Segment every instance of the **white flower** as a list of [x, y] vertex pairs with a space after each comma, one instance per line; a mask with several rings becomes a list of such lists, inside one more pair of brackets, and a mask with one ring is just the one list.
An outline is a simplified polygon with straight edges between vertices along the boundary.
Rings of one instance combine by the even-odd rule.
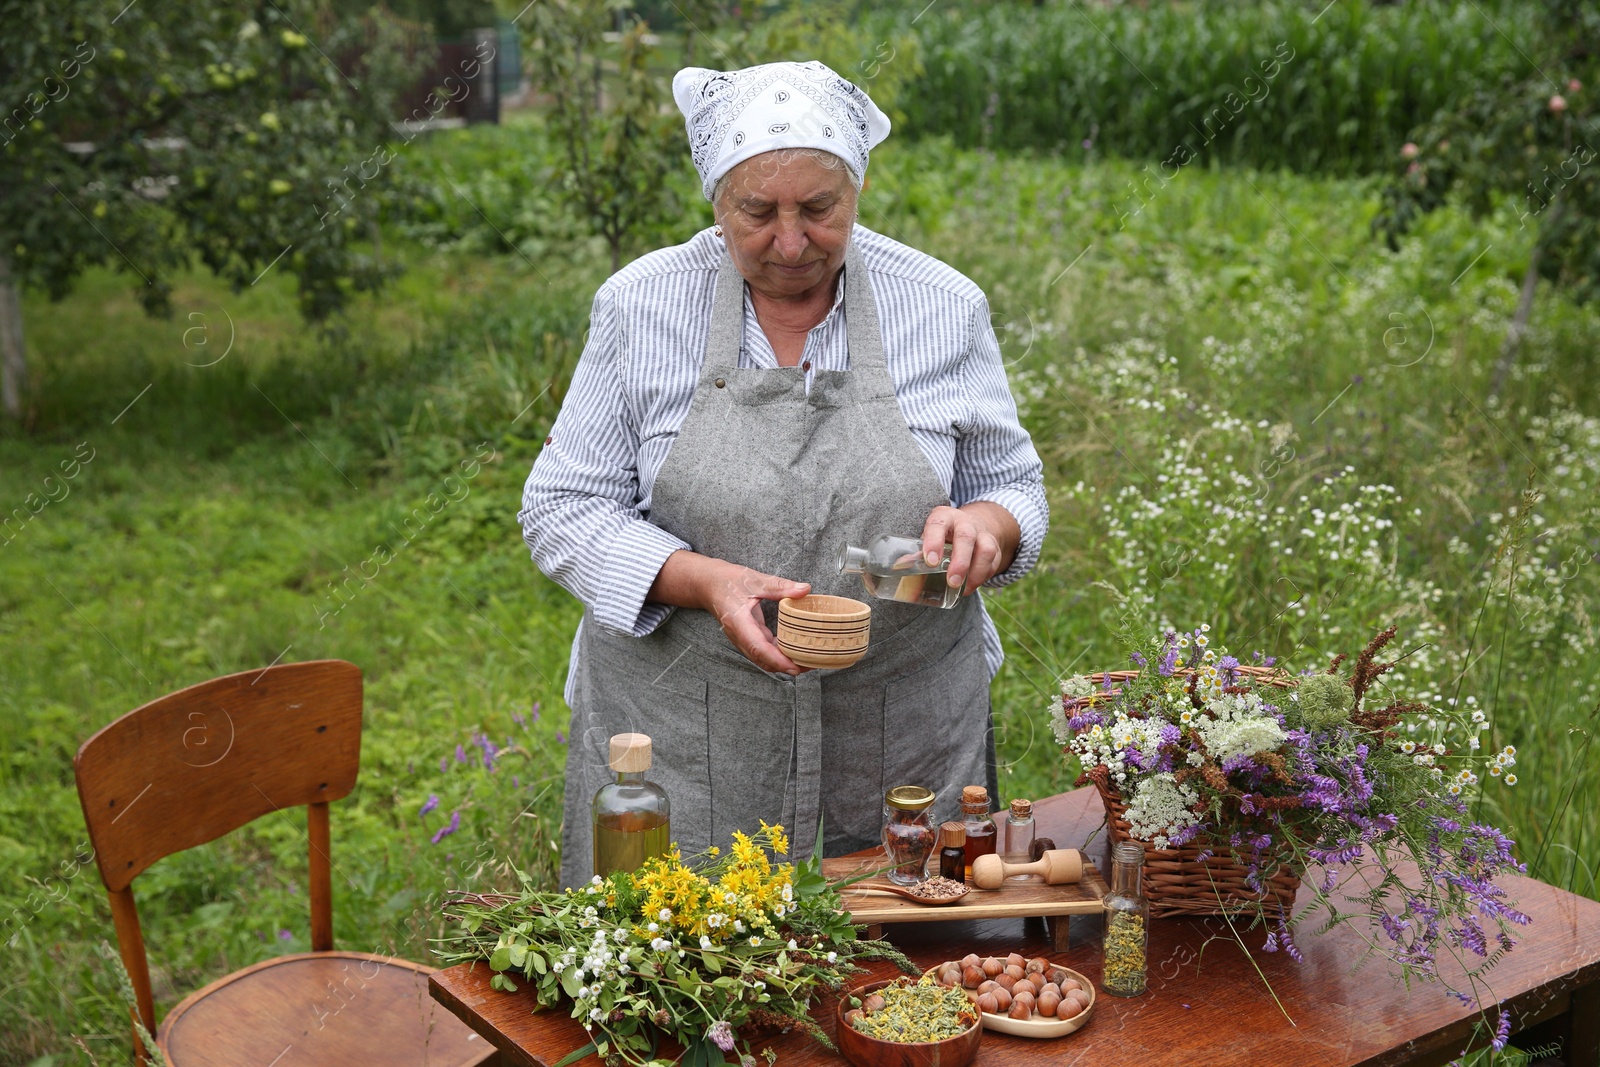
[[1092, 695], [1094, 691], [1094, 686], [1088, 678], [1083, 676], [1074, 676], [1061, 681], [1060, 690], [1063, 696], [1072, 699], [1081, 699]]
[[1481, 743], [1478, 737], [1474, 736], [1474, 737], [1469, 738], [1468, 745], [1470, 751], [1478, 751], [1481, 747]]
[[1198, 627], [1202, 633], [1208, 633], [1212, 627], [1207, 623], [1203, 623]]
[[1517, 776], [1513, 773], [1509, 773], [1504, 776], [1504, 781], [1507, 786], [1514, 786], [1517, 781]]
[[1415, 742], [1408, 740], [1400, 743], [1400, 748], [1403, 753], [1408, 755], [1414, 753], [1417, 747]]
[[1433, 746], [1433, 752], [1437, 755], [1444, 755], [1446, 751], [1446, 746], [1441, 742], [1436, 742]]
[[655, 922], [650, 922], [646, 928], [649, 933], [655, 933], [659, 931], [659, 925]]
[[1173, 774], [1165, 772], [1154, 775], [1139, 784], [1128, 806], [1127, 815], [1133, 836], [1150, 841], [1158, 848], [1167, 848], [1168, 835], [1197, 821], [1196, 816], [1188, 809], [1200, 799], [1194, 789], [1187, 784], [1178, 785]]
[[628, 935], [627, 931], [619, 926], [613, 933], [613, 939], [619, 944], [623, 942], [627, 939]]
[[658, 917], [660, 921], [664, 923], [670, 921], [672, 917], [671, 909], [667, 908], [662, 908], [659, 913]]
[[602, 1010], [596, 1006], [595, 1008], [591, 1009], [589, 1016], [591, 1020], [599, 1021], [603, 1014]]
[[781, 897], [784, 902], [790, 902], [793, 898], [793, 892], [791, 884], [785, 883], [781, 889]]
[[761, 940], [759, 936], [752, 935], [749, 939], [749, 944], [753, 947], [758, 946]]
[[[1481, 723], [1485, 721], [1485, 716], [1483, 711], [1479, 710], [1474, 710], [1471, 715], [1471, 723]], [[1470, 702], [1473, 698], [1468, 698]]]
[[588, 986], [580, 986], [580, 988], [577, 995], [579, 999], [587, 998], [590, 994], [590, 990]]
[[1462, 791], [1462, 787], [1458, 782], [1453, 782], [1448, 785], [1448, 791], [1454, 796], [1459, 796]]
[[651, 941], [651, 948], [658, 952], [662, 952], [671, 948], [671, 942], [663, 938], [659, 937]]
[[599, 886], [603, 884], [603, 880], [601, 876], [595, 874], [591, 879], [591, 884], [595, 886]]
[[837, 952], [831, 951], [827, 954], [826, 960], [830, 964], [835, 964], [837, 961]]
[[700, 939], [700, 947], [704, 950], [710, 950], [713, 948], [713, 944], [710, 938], [703, 934]]
[[795, 939], [790, 939], [787, 946], [790, 951], [795, 951], [799, 948]]
[[1489, 774], [1494, 777], [1499, 777], [1503, 772], [1503, 768], [1498, 764], [1489, 766], [1488, 771]]
[[680, 949], [677, 952], [678, 958], [681, 959], [686, 956], [686, 950]]
[[1503, 754], [1508, 757], [1512, 757], [1516, 755], [1516, 750], [1514, 746], [1508, 744], [1502, 750]]

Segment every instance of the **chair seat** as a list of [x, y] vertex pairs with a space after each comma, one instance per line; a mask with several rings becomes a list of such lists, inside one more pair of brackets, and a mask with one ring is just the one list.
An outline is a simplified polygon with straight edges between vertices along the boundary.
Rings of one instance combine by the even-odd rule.
[[410, 961], [366, 953], [335, 951], [284, 956], [266, 961], [226, 976], [187, 997], [167, 1015], [159, 1030], [158, 1043], [172, 1067], [301, 1067], [360, 1064], [370, 1067], [467, 1067], [484, 1063], [495, 1056], [495, 1048], [431, 999], [426, 980], [432, 969]]

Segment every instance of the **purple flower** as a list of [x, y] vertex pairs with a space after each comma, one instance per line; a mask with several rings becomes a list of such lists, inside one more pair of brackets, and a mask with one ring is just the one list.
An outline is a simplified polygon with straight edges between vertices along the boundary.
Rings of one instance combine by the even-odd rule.
[[431, 843], [437, 845], [444, 837], [452, 835], [460, 829], [460, 814], [458, 810], [453, 812], [449, 822], [434, 833], [431, 838]]
[[718, 1020], [706, 1031], [706, 1038], [712, 1042], [725, 1053], [734, 1049], [735, 1037], [733, 1029], [727, 1021]]
[[278, 939], [282, 941], [288, 941], [292, 940], [293, 936], [292, 932], [288, 929], [280, 929], [277, 934]]
[[459, 764], [463, 764], [467, 762], [467, 757], [463, 745], [458, 743], [455, 749], [455, 761]]
[[513, 712], [512, 715], [513, 722], [520, 727], [524, 727], [526, 725], [526, 721], [520, 713]]
[[440, 800], [437, 794], [430, 794], [428, 798], [421, 807], [419, 811], [419, 817], [425, 816], [437, 809], [439, 805]]
[[448, 770], [449, 758], [447, 757], [441, 757], [440, 764], [440, 772], [442, 773]]
[[566, 744], [567, 742], [566, 738], [563, 732], [557, 729], [555, 736], [555, 739], [558, 744]]
[[533, 723], [540, 721], [540, 712], [541, 704], [539, 701], [535, 701], [532, 706], [530, 720]]
[[1147, 667], [1147, 660], [1144, 655], [1136, 651], [1130, 653], [1130, 659], [1134, 665], [1142, 669]]

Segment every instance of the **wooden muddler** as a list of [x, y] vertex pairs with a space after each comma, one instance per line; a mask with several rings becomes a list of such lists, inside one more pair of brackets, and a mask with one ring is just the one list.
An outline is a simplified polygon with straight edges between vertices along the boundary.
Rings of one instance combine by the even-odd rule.
[[1029, 863], [1007, 863], [998, 855], [990, 854], [977, 857], [973, 863], [971, 879], [974, 885], [982, 889], [999, 889], [1007, 878], [1022, 875], [1041, 875], [1046, 884], [1076, 883], [1081, 877], [1083, 861], [1081, 852], [1074, 849], [1056, 849], [1044, 852], [1040, 859]]

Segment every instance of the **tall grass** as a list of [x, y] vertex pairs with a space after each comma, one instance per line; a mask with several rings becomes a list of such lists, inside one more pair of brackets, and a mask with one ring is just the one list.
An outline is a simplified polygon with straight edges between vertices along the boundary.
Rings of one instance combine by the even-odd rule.
[[923, 73], [899, 95], [913, 135], [949, 135], [959, 144], [1009, 151], [1035, 147], [1081, 160], [1088, 152], [1164, 161], [1183, 145], [1206, 159], [1347, 175], [1391, 168], [1409, 131], [1459, 94], [1527, 67], [1522, 53], [1531, 51], [1528, 13], [1514, 4], [1445, 0], [1377, 6], [1362, 0], [1345, 0], [1329, 5], [1272, 0], [1262, 3], [1159, 2], [1143, 5], [1052, 0], [1043, 4], [908, 4], [868, 21], [876, 34], [913, 33]]

